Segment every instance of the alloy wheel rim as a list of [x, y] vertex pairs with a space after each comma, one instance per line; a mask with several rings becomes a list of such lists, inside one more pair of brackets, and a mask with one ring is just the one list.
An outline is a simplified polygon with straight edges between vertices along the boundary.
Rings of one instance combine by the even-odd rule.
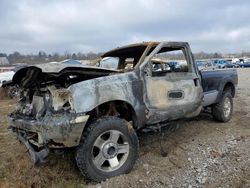
[[223, 107], [224, 115], [226, 118], [229, 117], [229, 116], [231, 112], [231, 102], [229, 98], [227, 97], [226, 96]]
[[116, 170], [120, 168], [126, 161], [128, 157], [129, 151], [129, 144], [124, 134], [121, 132], [117, 130], [110, 130], [103, 133], [99, 136], [98, 136], [93, 145], [92, 150], [92, 160], [94, 165], [100, 170], [106, 172], [111, 172]]

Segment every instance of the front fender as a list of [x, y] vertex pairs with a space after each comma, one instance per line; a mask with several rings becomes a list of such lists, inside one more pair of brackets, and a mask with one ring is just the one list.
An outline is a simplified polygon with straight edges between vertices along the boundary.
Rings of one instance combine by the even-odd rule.
[[143, 106], [142, 82], [138, 78], [135, 72], [128, 72], [130, 73], [125, 73], [102, 77], [97, 78], [77, 83], [70, 86], [69, 89], [71, 93], [71, 97], [70, 102], [72, 107], [76, 113], [85, 113], [90, 111], [102, 104], [111, 101], [116, 101], [114, 100], [124, 101], [130, 104], [134, 109], [138, 117], [142, 110]]

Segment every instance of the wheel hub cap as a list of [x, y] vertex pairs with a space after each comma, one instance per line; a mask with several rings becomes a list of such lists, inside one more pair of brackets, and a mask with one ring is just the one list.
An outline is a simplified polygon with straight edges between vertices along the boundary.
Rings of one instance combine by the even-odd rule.
[[108, 159], [112, 158], [116, 156], [118, 152], [118, 149], [117, 144], [111, 142], [106, 144], [105, 144], [102, 150], [103, 154], [106, 159]]

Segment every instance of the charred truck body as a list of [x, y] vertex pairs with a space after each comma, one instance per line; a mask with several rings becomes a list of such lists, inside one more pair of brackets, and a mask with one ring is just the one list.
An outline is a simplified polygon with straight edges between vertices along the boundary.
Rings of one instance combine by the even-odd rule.
[[132, 168], [137, 158], [139, 147], [136, 131], [148, 125], [157, 127], [163, 123], [179, 119], [197, 116], [203, 108], [211, 108], [211, 112], [214, 118], [222, 123], [231, 120], [233, 108], [233, 99], [237, 82], [237, 72], [233, 69], [227, 70], [199, 72], [196, 66], [188, 43], [182, 42], [145, 42], [118, 48], [105, 53], [97, 66], [86, 66], [59, 64], [45, 64], [26, 67], [20, 70], [14, 75], [12, 83], [21, 88], [20, 99], [14, 112], [9, 115], [9, 127], [25, 145], [28, 149], [34, 163], [40, 163], [53, 149], [75, 147], [76, 151], [75, 157], [77, 165], [84, 176], [93, 180], [100, 181], [110, 177], [129, 172]]

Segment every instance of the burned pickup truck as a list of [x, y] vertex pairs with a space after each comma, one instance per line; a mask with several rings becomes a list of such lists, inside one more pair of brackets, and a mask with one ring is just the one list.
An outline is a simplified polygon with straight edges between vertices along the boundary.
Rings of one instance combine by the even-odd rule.
[[20, 98], [15, 111], [8, 115], [9, 128], [16, 134], [18, 138], [28, 149], [34, 163], [41, 163], [50, 152], [58, 149], [75, 148], [75, 158], [78, 168], [85, 177], [92, 180], [100, 181], [110, 177], [130, 172], [138, 156], [139, 144], [136, 132], [148, 126], [160, 126], [172, 121], [185, 118], [189, 118], [199, 115], [202, 109], [209, 108], [214, 119], [220, 122], [226, 122], [231, 119], [233, 110], [233, 100], [237, 84], [237, 73], [234, 69], [209, 71], [200, 72], [196, 65], [188, 43], [182, 42], [144, 42], [114, 49], [102, 55], [102, 60], [95, 66], [89, 66], [58, 64], [45, 64], [26, 67], [15, 73], [12, 82], [21, 89]]

